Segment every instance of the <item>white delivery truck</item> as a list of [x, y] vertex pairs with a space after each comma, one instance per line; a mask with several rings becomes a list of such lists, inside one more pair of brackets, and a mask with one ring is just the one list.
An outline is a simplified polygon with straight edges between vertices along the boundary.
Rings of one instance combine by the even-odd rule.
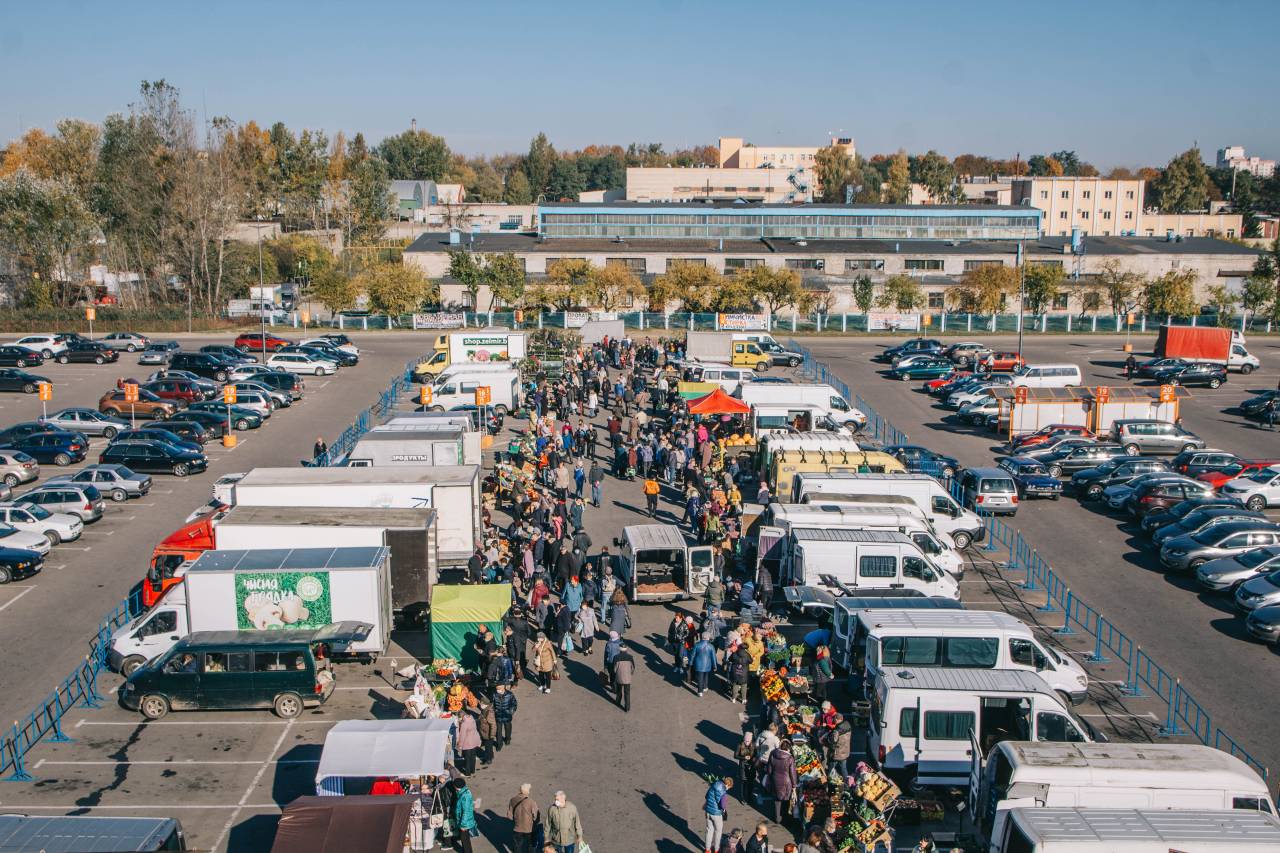
[[[362, 435], [345, 459], [346, 465], [354, 467], [375, 467], [401, 465], [449, 466], [480, 463], [479, 434], [448, 424], [419, 423], [377, 426]], [[468, 459], [467, 434], [475, 435], [474, 454]]]
[[868, 696], [871, 703], [867, 750], [887, 773], [905, 781], [912, 779], [919, 785], [968, 785], [974, 753], [1004, 740], [1087, 742], [1094, 740], [1092, 728], [1072, 715], [1056, 693], [1040, 676], [1023, 670], [895, 667], [881, 670]]
[[829, 432], [847, 436], [853, 435], [850, 426], [838, 423], [831, 419], [824, 408], [802, 404], [791, 405], [755, 405], [751, 406], [750, 423], [751, 433], [759, 438], [772, 433]]
[[[869, 684], [882, 670], [906, 667], [944, 667], [1022, 670], [1038, 674], [1068, 704], [1079, 704], [1087, 698], [1089, 679], [1084, 669], [1070, 657], [1041, 642], [1027, 624], [1008, 613], [986, 610], [962, 611], [898, 610], [889, 612], [868, 611], [858, 615], [853, 656], [863, 655], [865, 680]], [[856, 648], [860, 638], [863, 648]]]
[[476, 423], [471, 412], [415, 412], [403, 413], [392, 418], [380, 427], [375, 427], [371, 432], [386, 428], [426, 427], [434, 429], [454, 428], [462, 431], [462, 461], [452, 464], [480, 465], [482, 460], [482, 432], [476, 430]]
[[907, 496], [925, 512], [939, 533], [950, 537], [956, 548], [964, 551], [972, 542], [981, 542], [986, 535], [981, 517], [957, 503], [944, 486], [931, 476], [922, 473], [892, 474], [846, 472], [811, 473], [796, 473], [793, 483], [795, 503], [840, 501], [846, 496]]
[[1275, 813], [1267, 783], [1243, 761], [1223, 751], [1200, 744], [1160, 743], [1043, 743], [1006, 740], [998, 744], [984, 760], [975, 755], [975, 771], [970, 782], [970, 802], [984, 836], [995, 841], [1005, 838], [1009, 810], [1039, 808], [1113, 808], [1164, 809], [1181, 811], [1212, 810]]
[[388, 547], [391, 555], [390, 570], [393, 613], [398, 627], [423, 628], [431, 599], [431, 590], [438, 581], [437, 510], [425, 508], [416, 509], [238, 506], [224, 513], [214, 528], [217, 548], [221, 550], [271, 549], [304, 545], [309, 548]]
[[990, 853], [1272, 853], [1280, 848], [1280, 820], [1271, 814], [1236, 811], [1190, 811], [1095, 808], [1017, 808], [1010, 812], [1005, 835], [991, 841]]
[[615, 538], [614, 544], [620, 548], [614, 572], [625, 586], [629, 600], [635, 602], [663, 602], [702, 596], [714, 573], [713, 546], [688, 546], [680, 529], [674, 525], [650, 524], [623, 527], [622, 537]]
[[425, 407], [428, 411], [443, 412], [456, 406], [476, 404], [476, 390], [481, 387], [489, 388], [489, 405], [499, 414], [504, 415], [519, 408], [521, 404], [521, 390], [519, 372], [513, 369], [502, 371], [460, 371], [445, 378], [433, 387], [432, 399]]
[[963, 556], [954, 549], [949, 539], [944, 542], [936, 534], [932, 525], [913, 503], [907, 508], [883, 506], [861, 506], [831, 502], [827, 503], [789, 504], [772, 503], [757, 528], [757, 562], [766, 563], [774, 577], [786, 578], [789, 555], [786, 551], [789, 531], [797, 527], [896, 531], [908, 535], [930, 559], [954, 577], [961, 578], [964, 572]]
[[527, 356], [527, 335], [523, 332], [494, 329], [488, 329], [442, 335], [437, 338], [434, 351], [431, 356], [416, 367], [413, 373], [421, 380], [443, 371], [452, 364], [473, 362], [479, 363], [502, 362], [514, 366]]
[[751, 406], [762, 405], [780, 406], [789, 405], [801, 405], [812, 406], [838, 424], [845, 424], [857, 430], [867, 423], [866, 415], [854, 407], [830, 384], [763, 383], [744, 383], [735, 394], [744, 402]]
[[386, 547], [208, 550], [186, 569], [184, 582], [170, 587], [154, 606], [112, 634], [108, 656], [109, 665], [127, 675], [140, 665], [172, 648], [181, 638], [198, 631], [269, 630], [273, 628], [323, 628], [334, 623], [359, 622], [373, 626], [366, 636], [335, 652], [373, 657], [387, 649], [392, 622], [390, 551]]
[[403, 508], [431, 508], [437, 510], [437, 537], [439, 560], [442, 566], [464, 565], [481, 539], [479, 465], [429, 467], [407, 465], [363, 468], [342, 467], [322, 468], [256, 468], [233, 486], [234, 505], [240, 506]]
[[958, 582], [929, 559], [908, 535], [889, 531], [806, 528], [794, 528], [789, 534], [790, 569], [784, 581], [788, 585], [819, 586], [848, 595], [871, 589], [914, 590], [925, 596], [959, 598]]

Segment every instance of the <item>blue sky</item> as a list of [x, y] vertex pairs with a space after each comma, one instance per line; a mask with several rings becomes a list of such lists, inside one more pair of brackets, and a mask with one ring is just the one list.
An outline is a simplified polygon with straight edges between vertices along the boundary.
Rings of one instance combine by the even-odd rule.
[[410, 121], [446, 137], [453, 150], [471, 154], [522, 150], [540, 129], [559, 147], [660, 140], [669, 149], [740, 135], [758, 144], [820, 144], [835, 130], [854, 136], [862, 153], [935, 148], [949, 155], [970, 152], [1007, 157], [1068, 148], [1100, 166], [1160, 164], [1197, 141], [1206, 155], [1231, 142], [1264, 156], [1280, 157], [1279, 62], [1275, 61], [1280, 2], [1168, 2], [982, 3], [728, 2], [656, 0], [647, 3], [579, 2], [296, 2], [81, 2], [9, 0], [0, 30], [0, 141], [68, 115], [96, 121], [135, 100], [139, 80], [164, 78], [181, 89], [189, 107], [212, 116], [363, 133], [373, 142], [407, 127]]

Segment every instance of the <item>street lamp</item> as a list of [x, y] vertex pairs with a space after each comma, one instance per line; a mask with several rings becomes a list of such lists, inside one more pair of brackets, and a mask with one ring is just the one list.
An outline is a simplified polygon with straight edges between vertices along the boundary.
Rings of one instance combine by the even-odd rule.
[[1025, 294], [1025, 278], [1023, 256], [1023, 244], [1020, 240], [1017, 249], [1017, 262], [1019, 277], [1019, 308], [1018, 331], [1018, 352], [1021, 356], [1023, 348], [1023, 337]]
[[263, 262], [261, 232], [263, 226], [261, 222], [261, 214], [257, 214], [258, 223], [256, 227], [258, 251], [259, 305], [261, 335], [260, 340], [261, 358], [263, 365], [267, 363], [266, 346], [266, 311], [263, 299], [264, 288], [263, 273]]

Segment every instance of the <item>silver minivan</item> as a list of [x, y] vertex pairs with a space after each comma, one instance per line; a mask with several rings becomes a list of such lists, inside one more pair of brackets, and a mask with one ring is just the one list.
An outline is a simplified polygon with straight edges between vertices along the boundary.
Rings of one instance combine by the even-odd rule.
[[988, 467], [986, 468], [971, 468], [964, 471], [960, 482], [963, 492], [964, 505], [980, 513], [995, 515], [1015, 515], [1018, 507], [1018, 496], [1017, 485], [1008, 472], [1001, 468]]
[[1111, 426], [1111, 437], [1114, 442], [1121, 445], [1130, 455], [1147, 454], [1176, 454], [1205, 447], [1206, 443], [1200, 438], [1179, 425], [1165, 421], [1155, 420], [1122, 419], [1114, 421]]

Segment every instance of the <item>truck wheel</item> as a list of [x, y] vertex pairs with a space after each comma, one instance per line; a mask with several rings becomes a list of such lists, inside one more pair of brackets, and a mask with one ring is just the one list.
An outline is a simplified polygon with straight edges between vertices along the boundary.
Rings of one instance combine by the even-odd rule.
[[169, 710], [169, 702], [162, 696], [151, 694], [143, 697], [139, 704], [139, 711], [149, 720], [158, 720], [166, 715]]
[[1253, 365], [1249, 364], [1245, 364], [1241, 366], [1240, 371], [1242, 375], [1247, 375], [1251, 373], [1255, 369]]
[[952, 534], [953, 541], [957, 550], [965, 550], [972, 544], [972, 537], [968, 532], [962, 531], [958, 531]]
[[127, 658], [122, 662], [120, 670], [121, 674], [127, 678], [144, 665], [146, 661], [142, 656], [135, 655]]
[[301, 714], [303, 707], [302, 699], [295, 693], [285, 693], [277, 696], [273, 703], [273, 710], [276, 715], [283, 719], [292, 719], [297, 717]]

